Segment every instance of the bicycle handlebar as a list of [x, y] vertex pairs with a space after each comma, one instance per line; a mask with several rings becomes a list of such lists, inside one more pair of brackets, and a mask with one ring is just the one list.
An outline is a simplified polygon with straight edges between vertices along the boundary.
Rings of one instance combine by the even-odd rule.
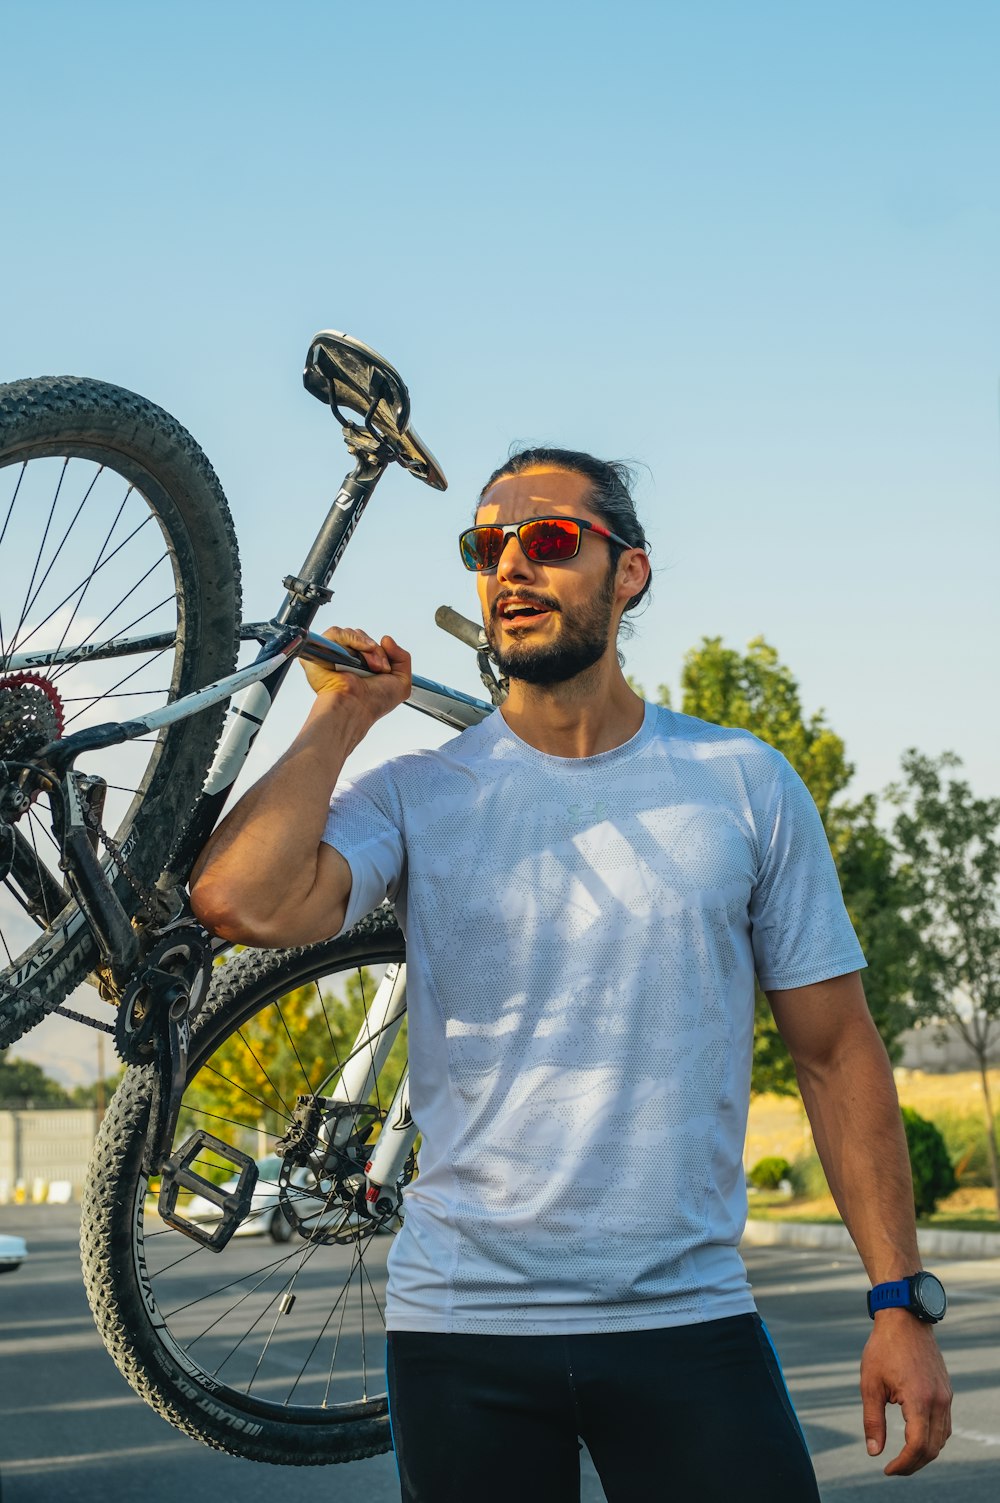
[[435, 621], [438, 626], [477, 652], [484, 650], [487, 644], [484, 631], [481, 626], [463, 616], [447, 605], [441, 605], [435, 613]]

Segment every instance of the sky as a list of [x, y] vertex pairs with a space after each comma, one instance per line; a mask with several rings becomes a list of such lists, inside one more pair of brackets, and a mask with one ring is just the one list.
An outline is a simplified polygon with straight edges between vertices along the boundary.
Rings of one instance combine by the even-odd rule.
[[[357, 624], [410, 646], [418, 672], [478, 693], [473, 657], [432, 624], [439, 603], [475, 614], [475, 592], [454, 544], [484, 480], [516, 441], [551, 442], [638, 464], [637, 502], [652, 544], [653, 596], [626, 651], [628, 671], [647, 687], [678, 686], [684, 654], [707, 635], [739, 648], [763, 634], [799, 679], [806, 712], [823, 709], [856, 768], [851, 795], [884, 788], [906, 748], [956, 751], [976, 792], [1000, 794], [996, 677], [1000, 464], [1000, 99], [996, 87], [1000, 10], [987, 0], [814, 3], [643, 0], [349, 5], [330, 0], [134, 3], [41, 0], [2, 8], [7, 139], [0, 249], [0, 380], [63, 372], [111, 380], [158, 401], [190, 429], [220, 474], [240, 537], [247, 616], [276, 610], [348, 465], [337, 427], [301, 386], [301, 366], [314, 331], [339, 327], [377, 347], [407, 380], [416, 426], [451, 482], [441, 496], [398, 470], [386, 476], [334, 583], [335, 603], [318, 624]], [[434, 723], [400, 709], [361, 746], [354, 767], [443, 736]], [[281, 696], [253, 759], [258, 772], [289, 742], [308, 705], [298, 683]], [[50, 1020], [22, 1051], [72, 1074], [75, 1039]]]

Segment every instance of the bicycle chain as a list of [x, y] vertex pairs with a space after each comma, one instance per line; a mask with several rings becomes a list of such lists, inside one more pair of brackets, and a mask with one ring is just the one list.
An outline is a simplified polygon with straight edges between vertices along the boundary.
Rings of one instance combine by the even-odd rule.
[[89, 827], [98, 837], [109, 853], [137, 897], [152, 915], [158, 905], [158, 898], [155, 890], [144, 886], [130, 869], [116, 840], [108, 833], [95, 813], [87, 806], [84, 811], [85, 820]]
[[116, 1031], [115, 1026], [101, 1021], [90, 1016], [76, 1011], [60, 1004], [51, 1010], [56, 1013], [71, 1020], [107, 1034], [113, 1037]]

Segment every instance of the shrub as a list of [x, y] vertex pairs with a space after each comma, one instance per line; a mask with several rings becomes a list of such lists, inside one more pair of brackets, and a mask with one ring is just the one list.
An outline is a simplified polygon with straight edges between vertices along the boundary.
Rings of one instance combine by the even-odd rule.
[[990, 1186], [991, 1182], [986, 1137], [986, 1127], [982, 1116], [975, 1113], [936, 1112], [934, 1120], [943, 1137], [959, 1186]]
[[756, 1189], [769, 1190], [777, 1189], [783, 1180], [789, 1178], [791, 1167], [788, 1161], [782, 1157], [768, 1156], [759, 1160], [748, 1173], [750, 1182]]
[[915, 1208], [917, 1216], [929, 1216], [936, 1210], [938, 1202], [952, 1193], [957, 1187], [957, 1181], [944, 1139], [938, 1128], [911, 1108], [902, 1107], [902, 1115], [912, 1172]]
[[818, 1155], [814, 1152], [796, 1160], [790, 1169], [789, 1177], [797, 1195], [809, 1199], [821, 1199], [830, 1193], [827, 1181]]

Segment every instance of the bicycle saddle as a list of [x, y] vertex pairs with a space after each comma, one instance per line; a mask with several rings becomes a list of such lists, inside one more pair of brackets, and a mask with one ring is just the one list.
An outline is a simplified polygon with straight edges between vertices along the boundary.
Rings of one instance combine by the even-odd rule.
[[[375, 351], [355, 338], [335, 330], [322, 330], [312, 338], [302, 379], [307, 390], [330, 408], [343, 427], [350, 448], [372, 450], [380, 444], [389, 446], [393, 458], [418, 478], [439, 491], [448, 487], [439, 465], [409, 423], [410, 401], [406, 386], [396, 370]], [[346, 416], [344, 409], [361, 417], [360, 425]]]

